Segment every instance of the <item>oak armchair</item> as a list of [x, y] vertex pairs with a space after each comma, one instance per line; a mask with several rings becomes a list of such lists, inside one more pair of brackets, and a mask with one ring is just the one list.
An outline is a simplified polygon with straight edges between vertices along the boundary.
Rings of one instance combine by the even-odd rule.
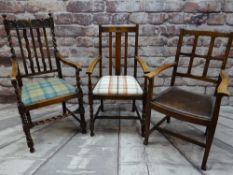
[[[83, 97], [82, 88], [81, 90], [79, 73], [81, 70], [81, 66], [77, 61], [77, 63], [64, 59], [62, 55], [58, 52], [54, 30], [54, 22], [51, 14], [49, 14], [49, 18], [43, 19], [19, 20], [8, 20], [5, 14], [3, 15], [5, 28], [12, 56], [11, 60], [12, 64], [12, 69], [11, 80], [17, 98], [18, 108], [27, 142], [28, 147], [30, 148], [30, 152], [35, 152], [32, 136], [31, 138], [30, 129], [38, 125], [62, 119], [71, 115], [81, 123], [82, 133], [86, 133], [86, 124], [84, 116]], [[30, 114], [30, 111], [57, 103], [62, 103], [63, 114], [50, 118], [33, 121]], [[64, 80], [62, 75], [61, 62], [72, 67], [76, 70], [76, 87]], [[78, 98], [79, 107], [76, 111], [72, 111], [66, 107], [66, 101], [73, 98]], [[75, 114], [80, 113], [80, 118]], [[42, 78], [46, 75], [50, 78]], [[43, 79], [36, 78], [39, 77]]]
[[[213, 139], [218, 119], [222, 96], [229, 96], [228, 86], [230, 81], [228, 76], [224, 70], [226, 66], [227, 61], [233, 38], [233, 33], [212, 32], [202, 31], [187, 30], [181, 29], [175, 59], [175, 63], [165, 64], [145, 75], [148, 81], [148, 88], [145, 125], [145, 136], [144, 145], [148, 144], [149, 135], [155, 130], [180, 138], [205, 148], [204, 154], [201, 166], [202, 170], [206, 170], [206, 164]], [[206, 128], [206, 142], [201, 142], [189, 136], [172, 131], [160, 125], [167, 121], [168, 124], [171, 118], [174, 118], [183, 121], [203, 126]], [[179, 88], [175, 86], [176, 79], [181, 77], [184, 78], [190, 78], [194, 80], [211, 83], [215, 88], [215, 95], [209, 95], [197, 93]], [[153, 95], [154, 79], [162, 72], [173, 67], [173, 72], [171, 78], [171, 86], [167, 89], [155, 97]], [[206, 55], [197, 53], [198, 38], [205, 37], [210, 39], [208, 50]], [[220, 38], [226, 39], [224, 53], [220, 55], [213, 54], [214, 48], [217, 44], [216, 40]], [[165, 115], [166, 116], [150, 127], [151, 121], [151, 111], [154, 110]], [[215, 77], [208, 71], [212, 61], [217, 61], [219, 66], [219, 78]], [[186, 49], [182, 49], [185, 36], [193, 37], [193, 41], [191, 45], [191, 53], [188, 53]], [[204, 59], [203, 64], [203, 68], [199, 62], [199, 69], [202, 68], [201, 74], [197, 75], [192, 71], [198, 64], [193, 62], [198, 58]], [[181, 59], [182, 55], [188, 62], [187, 70], [180, 69], [182, 64]]]
[[[86, 72], [88, 75], [89, 101], [90, 109], [90, 124], [91, 136], [95, 135], [94, 134], [94, 123], [96, 119], [136, 119], [140, 121], [141, 125], [141, 134], [144, 135], [144, 119], [145, 109], [144, 111], [145, 103], [145, 93], [139, 84], [137, 80], [137, 62], [141, 65], [144, 73], [148, 73], [149, 69], [144, 62], [138, 55], [138, 25], [99, 25], [99, 56], [91, 61]], [[108, 99], [115, 100], [132, 100], [132, 110], [137, 112], [137, 116], [103, 116], [99, 115], [99, 111], [104, 111], [104, 100]], [[134, 51], [132, 56], [134, 60], [133, 67], [133, 75], [129, 75], [129, 66], [128, 62], [130, 56], [128, 52], [129, 44], [131, 44]], [[98, 63], [99, 67], [99, 79], [96, 85], [92, 85], [92, 76], [93, 72]], [[142, 117], [135, 103], [135, 100], [141, 100], [143, 103], [143, 108]], [[93, 115], [93, 100], [100, 100], [100, 105], [96, 113]], [[108, 39], [107, 45], [108, 45], [107, 51], [108, 57], [104, 58], [103, 52], [104, 46], [103, 42], [107, 40]], [[107, 75], [103, 75], [103, 68], [108, 68]], [[129, 43], [128, 38], [130, 35], [134, 42]], [[124, 36], [124, 45], [122, 42], [122, 36]], [[103, 60], [107, 60], [107, 63], [103, 64]], [[115, 57], [113, 54], [113, 49], [115, 49]], [[125, 54], [121, 54], [123, 49]], [[115, 43], [112, 42], [115, 37]]]

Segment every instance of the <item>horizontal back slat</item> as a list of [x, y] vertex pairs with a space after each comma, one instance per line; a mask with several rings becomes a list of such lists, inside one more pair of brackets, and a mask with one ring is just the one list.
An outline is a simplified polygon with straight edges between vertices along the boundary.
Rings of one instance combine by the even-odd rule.
[[6, 26], [9, 30], [13, 30], [16, 29], [16, 22], [17, 24], [17, 28], [20, 29], [27, 29], [28, 27], [35, 28], [41, 28], [39, 27], [44, 26], [46, 28], [50, 28], [52, 27], [51, 24], [52, 26], [51, 22], [52, 24], [51, 18], [46, 18], [48, 19], [39, 19], [23, 20], [16, 20], [18, 21], [14, 20], [13, 21], [11, 20], [7, 20], [6, 18]]

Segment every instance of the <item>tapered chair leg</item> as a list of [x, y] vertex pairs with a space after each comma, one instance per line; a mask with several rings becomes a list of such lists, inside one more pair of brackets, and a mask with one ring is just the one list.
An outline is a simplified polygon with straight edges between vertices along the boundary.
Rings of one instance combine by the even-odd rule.
[[83, 98], [81, 97], [78, 99], [79, 103], [79, 109], [81, 122], [80, 123], [82, 131], [83, 134], [87, 133], [86, 126], [85, 116], [84, 113], [85, 115], [85, 110], [83, 104]]
[[132, 105], [132, 112], [135, 112], [136, 108], [136, 102], [137, 101], [133, 100]]
[[103, 113], [104, 111], [104, 105], [103, 100], [101, 100], [101, 104], [100, 108]]
[[90, 98], [89, 99], [90, 113], [90, 135], [93, 136], [94, 136], [94, 123], [93, 108], [93, 101], [92, 97]]
[[201, 168], [204, 170], [206, 170], [206, 165], [209, 154], [213, 140], [215, 131], [215, 127], [213, 128], [209, 128], [209, 129], [207, 133], [207, 141], [205, 150], [202, 162]]
[[208, 127], [206, 127], [206, 129], [204, 135], [207, 136], [208, 132]]
[[144, 141], [144, 145], [147, 145], [148, 144], [149, 134], [150, 128], [151, 114], [151, 109], [147, 109], [149, 107], [146, 107], [146, 112], [145, 121], [145, 130]]
[[145, 124], [146, 112], [145, 108], [146, 106], [146, 102], [147, 101], [143, 100], [142, 105], [143, 105], [142, 114], [141, 130], [141, 136], [144, 137], [145, 135]]
[[66, 104], [67, 103], [63, 102], [62, 103], [63, 114], [67, 113], [66, 112]]
[[169, 116], [167, 116], [167, 123], [170, 123], [171, 117]]

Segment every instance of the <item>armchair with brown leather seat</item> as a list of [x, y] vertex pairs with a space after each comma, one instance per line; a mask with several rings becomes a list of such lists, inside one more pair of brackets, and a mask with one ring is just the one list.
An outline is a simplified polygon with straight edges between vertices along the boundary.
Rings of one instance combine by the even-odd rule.
[[[212, 144], [216, 127], [218, 121], [219, 113], [222, 97], [229, 95], [228, 86], [230, 82], [228, 75], [224, 70], [226, 67], [228, 57], [232, 43], [233, 37], [233, 33], [187, 30], [181, 29], [174, 63], [165, 64], [145, 75], [148, 81], [148, 88], [145, 125], [145, 136], [144, 145], [148, 144], [149, 135], [155, 130], [180, 138], [205, 148], [204, 154], [201, 167], [204, 171], [206, 168], [206, 164], [211, 146]], [[169, 123], [171, 118], [172, 118], [206, 127], [206, 142], [201, 142], [189, 136], [172, 131], [161, 125], [166, 121]], [[210, 83], [215, 87], [215, 91], [214, 95], [207, 95], [176, 87], [176, 79], [181, 77], [195, 80], [199, 80], [204, 83]], [[153, 95], [154, 79], [162, 72], [172, 67], [173, 71], [171, 78], [171, 86], [154, 97]], [[204, 37], [209, 39], [209, 45], [207, 49], [207, 54], [201, 54], [197, 52], [198, 40]], [[216, 46], [216, 41], [220, 38], [226, 41], [222, 46], [226, 46], [223, 53], [218, 55], [213, 53], [213, 51]], [[153, 110], [165, 115], [165, 117], [163, 118], [151, 127], [150, 128], [151, 120], [151, 111]], [[209, 73], [210, 67], [212, 61], [218, 62], [219, 67], [218, 78]], [[192, 41], [190, 52], [185, 49], [181, 49], [184, 47], [184, 37], [188, 37], [193, 37], [193, 43]], [[180, 57], [184, 57], [188, 64], [187, 68], [185, 70], [181, 68], [182, 63]], [[193, 71], [195, 66], [199, 68], [198, 75]], [[194, 63], [197, 58], [203, 59], [198, 64]]]

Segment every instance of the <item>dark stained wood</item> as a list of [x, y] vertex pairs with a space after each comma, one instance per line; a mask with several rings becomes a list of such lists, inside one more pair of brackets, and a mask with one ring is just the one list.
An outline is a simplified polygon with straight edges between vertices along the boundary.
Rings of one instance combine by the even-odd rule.
[[116, 46], [115, 49], [116, 53], [114, 54], [116, 54], [115, 65], [115, 73], [116, 75], [120, 75], [121, 73], [121, 33], [117, 32], [116, 35], [116, 44], [115, 42]]
[[101, 25], [99, 25], [99, 56], [101, 59], [100, 58], [99, 71], [99, 75], [101, 78], [102, 74], [102, 31], [103, 33]]
[[191, 72], [192, 64], [193, 64], [194, 56], [196, 49], [198, 39], [198, 35], [195, 35], [195, 37], [192, 51], [189, 63], [187, 75], [188, 74], [192, 73]]
[[[146, 105], [145, 137], [144, 144], [147, 145], [148, 143], [149, 136], [154, 130], [158, 130], [159, 132], [163, 132], [198, 145], [205, 148], [204, 155], [202, 161], [201, 168], [206, 171], [206, 165], [209, 153], [212, 143], [218, 119], [221, 102], [222, 97], [229, 95], [228, 87], [230, 82], [229, 76], [224, 71], [227, 61], [233, 38], [233, 33], [201, 31], [187, 30], [182, 29], [180, 33], [175, 60], [176, 64], [163, 65], [151, 72], [145, 75], [148, 79], [147, 90], [148, 88], [147, 97], [148, 102]], [[206, 142], [201, 142], [191, 137], [184, 136], [183, 133], [178, 133], [159, 126], [166, 121], [170, 124], [170, 118], [173, 118], [187, 122], [200, 125], [206, 128]], [[205, 82], [211, 82], [216, 88], [216, 93], [212, 96], [204, 95], [187, 91], [174, 87], [175, 83], [175, 78], [178, 76], [196, 79]], [[210, 78], [207, 75], [210, 60], [217, 58], [211, 56], [214, 45], [214, 40], [218, 37], [224, 37], [229, 40], [224, 54], [224, 58], [217, 60], [222, 62], [220, 74], [218, 79]], [[196, 57], [195, 50], [197, 43], [196, 39], [200, 36], [206, 36], [211, 38], [209, 49], [207, 55], [201, 56], [206, 59], [206, 63], [203, 69], [203, 74], [200, 76], [192, 75], [191, 72], [193, 59]], [[173, 67], [173, 70], [171, 83], [171, 87], [162, 93], [153, 98], [154, 78], [165, 69]], [[185, 35], [192, 35], [196, 37], [193, 45], [192, 53], [181, 53], [182, 42]], [[190, 61], [187, 73], [181, 73], [176, 70], [179, 64], [179, 59], [180, 55], [190, 56]], [[150, 127], [151, 113], [152, 109], [165, 115], [165, 117], [152, 127]]]
[[[145, 104], [145, 96], [146, 92], [142, 95], [127, 96], [111, 95], [93, 95], [93, 89], [94, 85], [92, 83], [92, 77], [93, 71], [98, 63], [99, 64], [100, 78], [102, 75], [102, 71], [103, 67], [102, 62], [102, 47], [103, 49], [102, 42], [102, 33], [107, 33], [109, 38], [109, 43], [108, 47], [109, 55], [109, 64], [105, 64], [109, 66], [109, 74], [112, 75], [114, 71], [111, 69], [115, 68], [115, 75], [127, 75], [128, 59], [129, 58], [128, 53], [128, 44], [129, 46], [128, 40], [129, 32], [131, 36], [135, 36], [135, 43], [134, 50], [135, 48], [134, 62], [134, 71], [137, 71], [137, 67], [136, 69], [135, 66], [137, 66], [138, 50], [138, 29], [139, 29], [138, 25], [99, 25], [99, 56], [90, 62], [86, 72], [88, 75], [88, 93], [90, 109], [90, 128], [91, 132], [90, 135], [93, 136], [94, 134], [94, 123], [96, 119], [107, 119], [105, 118], [112, 119], [132, 119], [132, 116], [103, 116], [99, 115], [100, 110], [104, 111], [103, 100], [133, 100], [133, 111], [135, 111], [137, 115], [136, 117], [133, 117], [133, 119], [138, 119], [141, 123], [141, 132], [144, 136], [144, 124], [145, 108], [144, 110]], [[139, 100], [143, 101], [143, 111], [141, 116], [135, 104], [135, 100]], [[94, 115], [93, 104], [93, 100], [100, 100], [101, 104], [96, 113]], [[144, 71], [148, 72], [146, 63], [140, 57], [140, 61], [138, 60]], [[124, 47], [124, 60], [122, 65], [121, 63], [121, 48]], [[121, 36], [125, 35], [125, 44], [121, 44]], [[115, 45], [115, 55], [113, 57], [112, 49]], [[112, 66], [112, 58], [115, 58], [115, 66]], [[112, 40], [115, 36], [115, 44], [116, 45], [112, 44]], [[121, 67], [123, 67], [125, 71], [121, 71]], [[132, 75], [136, 76], [136, 72]], [[142, 88], [145, 89], [147, 88]]]
[[46, 32], [46, 28], [44, 27], [43, 26], [43, 30], [45, 41], [46, 49], [49, 62], [49, 66], [51, 71], [52, 69], [52, 64], [51, 59], [50, 52], [48, 44], [48, 40]]
[[40, 66], [37, 54], [36, 48], [34, 35], [33, 30], [30, 24], [30, 31], [32, 42], [34, 53], [36, 61], [38, 72], [40, 72]]
[[36, 30], [37, 34], [37, 38], [39, 43], [39, 48], [42, 61], [43, 65], [44, 71], [47, 71], [47, 68], [44, 55], [42, 45], [41, 39], [40, 28], [37, 28]]
[[[139, 31], [139, 26], [137, 23], [136, 27], [136, 31], [135, 44], [135, 48], [138, 48], [138, 42], [139, 34], [138, 29]], [[137, 61], [135, 58], [134, 63], [134, 77], [137, 77]], [[138, 49], [135, 49], [134, 52], [135, 56], [138, 56]]]
[[31, 72], [34, 73], [35, 72], [34, 68], [34, 64], [33, 64], [31, 52], [29, 42], [27, 35], [27, 33], [26, 29], [23, 29], [23, 36], [25, 40], [27, 52], [28, 52], [28, 57], [30, 64]]
[[124, 75], [127, 75], [127, 67], [128, 67], [127, 63], [128, 49], [128, 34], [126, 31], [125, 36], [125, 46], [124, 59]]
[[211, 42], [210, 43], [208, 52], [207, 57], [207, 59], [204, 67], [203, 74], [203, 75], [201, 76], [206, 77], [209, 65], [210, 61], [210, 58], [213, 50], [215, 38], [213, 35], [211, 38]]
[[109, 74], [112, 75], [112, 34], [110, 31], [109, 36], [109, 60], [110, 58], [109, 63]]
[[[64, 118], [71, 115], [79, 121], [82, 129], [82, 133], [86, 133], [86, 124], [84, 116], [83, 97], [82, 90], [80, 84], [80, 77], [79, 72], [81, 71], [81, 67], [80, 63], [75, 63], [71, 61], [64, 59], [58, 51], [55, 37], [54, 28], [54, 24], [53, 19], [51, 14], [49, 14], [49, 18], [45, 19], [14, 20], [14, 21], [7, 19], [6, 15], [3, 15], [3, 21], [7, 35], [8, 41], [11, 49], [12, 59], [11, 57], [12, 67], [11, 82], [15, 90], [15, 93], [17, 98], [18, 108], [27, 142], [30, 152], [35, 152], [33, 140], [31, 136], [30, 129], [40, 124], [44, 124], [49, 122], [53, 122]], [[70, 94], [53, 98], [51, 98], [28, 105], [23, 104], [21, 95], [21, 91], [23, 84], [21, 78], [27, 78], [33, 76], [41, 75], [49, 73], [57, 73], [61, 79], [62, 75], [60, 61], [76, 69], [76, 82], [77, 92]], [[53, 117], [38, 121], [33, 121], [30, 115], [30, 111], [36, 109], [41, 108], [45, 106], [51, 105], [58, 103], [62, 103], [63, 110], [63, 114]], [[11, 37], [11, 31], [15, 29], [19, 43], [21, 53], [21, 57], [17, 57], [15, 53], [15, 49]], [[73, 98], [78, 98], [79, 107], [76, 111], [72, 112], [65, 107], [65, 101], [72, 99]], [[47, 28], [51, 30], [52, 39], [53, 43], [53, 47], [49, 48], [47, 35], [45, 29]], [[50, 49], [53, 49], [57, 66], [56, 68], [52, 68], [51, 60], [51, 56], [49, 52]], [[40, 65], [39, 60], [39, 56], [37, 53], [37, 49], [35, 37], [33, 31], [35, 31], [37, 36], [37, 40], [39, 44], [39, 48], [42, 61], [43, 65]], [[20, 66], [18, 66], [18, 59], [22, 59], [24, 67], [24, 73], [20, 73]], [[43, 52], [43, 47], [47, 48], [47, 54], [49, 62], [48, 68], [45, 61], [45, 56]], [[41, 39], [43, 35], [45, 40], [45, 46], [43, 46]], [[23, 51], [27, 50], [28, 56], [27, 54], [27, 60]], [[33, 59], [32, 53], [31, 48], [33, 48], [35, 58]], [[23, 38], [25, 42], [24, 46], [20, 38]], [[76, 117], [76, 113], [80, 113], [80, 118]], [[29, 69], [28, 66], [26, 60], [30, 61], [29, 62]], [[44, 33], [41, 36], [40, 30]], [[27, 38], [30, 36], [31, 40]], [[35, 63], [32, 61], [35, 60]]]
[[26, 76], [28, 74], [27, 63], [26, 65], [26, 60], [23, 49], [21, 38], [19, 30], [17, 26], [17, 23], [16, 26], [16, 31], [19, 44], [21, 53], [22, 60], [23, 60], [24, 69]]

